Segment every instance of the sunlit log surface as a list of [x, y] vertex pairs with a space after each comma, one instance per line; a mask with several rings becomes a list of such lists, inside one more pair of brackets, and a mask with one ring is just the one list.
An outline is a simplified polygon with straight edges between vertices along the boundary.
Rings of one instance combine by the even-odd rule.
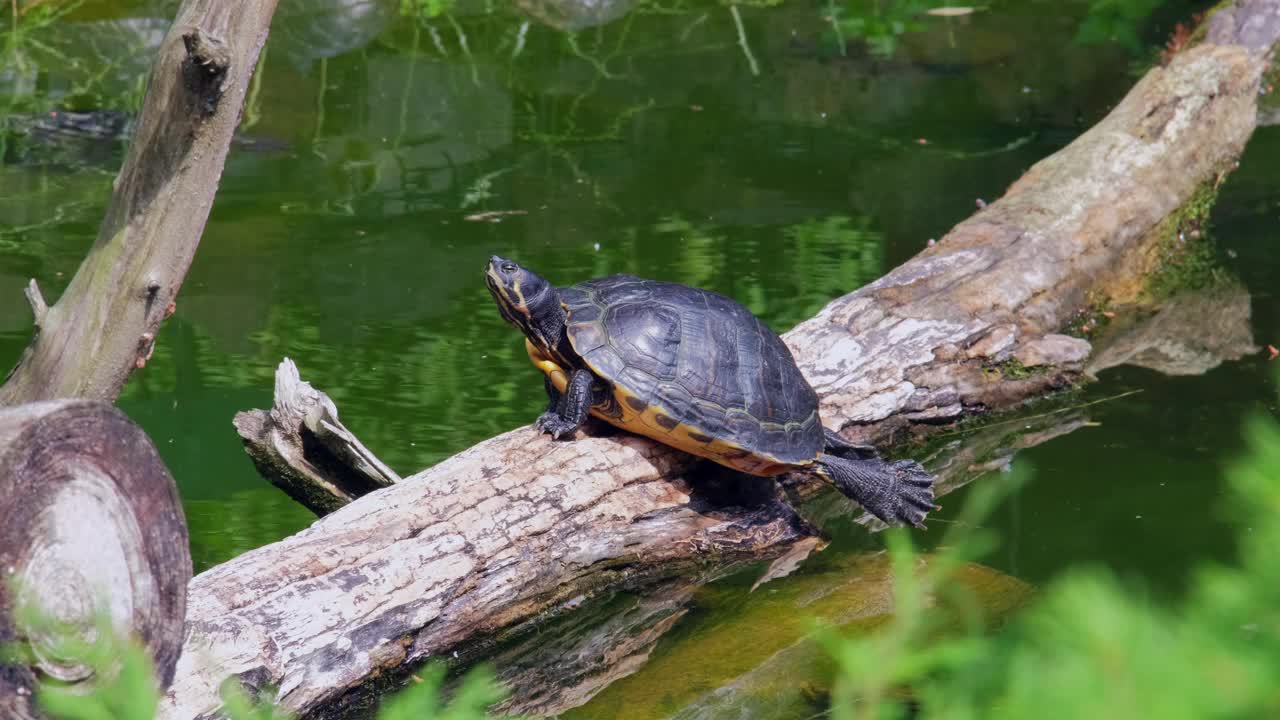
[[[391, 687], [407, 668], [430, 657], [469, 656], [563, 612], [596, 592], [678, 573], [692, 566], [782, 554], [808, 531], [763, 489], [753, 499], [710, 496], [688, 456], [626, 434], [555, 443], [524, 427], [488, 440], [430, 469], [342, 507], [295, 536], [245, 554], [192, 580], [187, 644], [162, 714], [167, 718], [197, 718], [215, 711], [217, 683], [231, 674], [305, 717], [339, 717], [370, 684]], [[825, 421], [850, 435], [879, 441], [973, 413], [1009, 405], [1079, 379], [1092, 346], [1058, 333], [1094, 292], [1122, 301], [1136, 298], [1170, 230], [1168, 220], [1202, 188], [1216, 183], [1233, 165], [1255, 125], [1259, 82], [1280, 25], [1280, 0], [1249, 0], [1213, 15], [1207, 41], [1148, 73], [1109, 115], [1068, 147], [1036, 165], [1000, 198], [885, 278], [835, 301], [784, 336], [821, 398]], [[1000, 370], [1010, 357], [1034, 371], [1012, 378]]]
[[95, 244], [57, 303], [48, 305], [33, 280], [26, 293], [35, 318], [35, 335], [0, 390], [0, 406], [54, 398], [77, 397], [113, 401], [131, 373], [150, 359], [159, 325], [173, 312], [176, 296], [201, 238], [249, 83], [267, 34], [276, 1], [266, 0], [226, 3], [209, 0], [184, 1], [157, 55], [134, 135]]
[[95, 609], [106, 612], [120, 635], [137, 637], [153, 658], [162, 686], [170, 681], [182, 643], [187, 589], [192, 571], [186, 526], [175, 484], [146, 434], [115, 408], [99, 402], [65, 400], [27, 404], [0, 411], [0, 647], [30, 646], [35, 666], [0, 665], [0, 718], [32, 718], [31, 691], [37, 677], [72, 683], [95, 681], [91, 668], [61, 658], [46, 627], [14, 609], [31, 606], [89, 640], [97, 635]]

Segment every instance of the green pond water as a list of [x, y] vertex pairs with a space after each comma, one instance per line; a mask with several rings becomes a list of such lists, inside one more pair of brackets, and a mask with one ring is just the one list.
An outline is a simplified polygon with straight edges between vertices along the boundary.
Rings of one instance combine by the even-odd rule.
[[[549, 2], [459, 3], [443, 16], [404, 17], [400, 5], [348, 0], [282, 0], [270, 40], [199, 251], [149, 365], [133, 377], [118, 404], [150, 433], [181, 488], [197, 571], [306, 527], [313, 517], [258, 477], [230, 423], [235, 411], [270, 406], [274, 367], [286, 355], [337, 402], [345, 423], [391, 466], [406, 475], [537, 416], [546, 399], [517, 334], [502, 324], [482, 283], [483, 264], [493, 252], [515, 258], [561, 283], [622, 271], [697, 285], [734, 296], [781, 331], [908, 258], [1104, 115], [1150, 64], [1173, 27], [1206, 3], [1150, 0], [996, 1], [963, 18], [930, 16], [928, 2], [766, 2], [730, 7], [716, 2], [584, 2], [598, 13], [566, 14]], [[1029, 467], [1032, 478], [988, 519], [1002, 544], [965, 575], [997, 613], [1071, 567], [1105, 565], [1156, 594], [1178, 593], [1197, 560], [1230, 558], [1235, 532], [1223, 507], [1223, 468], [1240, 449], [1240, 425], [1251, 413], [1276, 408], [1267, 354], [1240, 349], [1280, 342], [1280, 315], [1272, 290], [1280, 276], [1273, 245], [1280, 216], [1280, 129], [1259, 129], [1212, 213], [1225, 282], [1190, 304], [1201, 324], [1171, 360], [1148, 348], [1074, 395], [1029, 411], [1042, 417], [1011, 422], [972, 463], [994, 468], [985, 483], [1011, 467]], [[811, 506], [833, 541], [792, 575], [748, 592], [761, 567], [747, 568], [706, 586], [676, 583], [654, 594], [624, 595], [556, 623], [566, 637], [630, 617], [650, 659], [570, 713], [574, 717], [805, 717], [822, 710], [822, 661], [800, 638], [806, 616], [871, 625], [883, 616], [883, 572], [871, 555], [883, 542], [850, 519], [844, 502], [832, 496]], [[29, 340], [30, 318], [20, 289], [34, 276], [52, 303], [93, 241], [123, 149], [121, 141], [43, 140], [11, 131], [0, 154], [0, 360], [9, 365]], [[54, 108], [131, 110], [140, 102], [140, 78], [174, 11], [173, 4], [87, 2], [54, 19], [34, 10], [8, 38], [0, 76], [0, 111], [13, 123]], [[935, 545], [965, 500], [965, 488], [948, 496], [920, 545]], [[560, 664], [552, 645], [505, 651], [510, 666]]]

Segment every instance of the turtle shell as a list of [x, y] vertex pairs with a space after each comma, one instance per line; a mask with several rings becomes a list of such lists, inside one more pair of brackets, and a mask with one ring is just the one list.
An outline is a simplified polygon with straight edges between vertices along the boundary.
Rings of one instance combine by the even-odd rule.
[[773, 475], [814, 461], [824, 446], [824, 433], [819, 416], [817, 395], [798, 369], [788, 348], [778, 336], [741, 304], [716, 292], [617, 274], [559, 290], [568, 316], [567, 334], [575, 351], [595, 374], [611, 385], [612, 401], [593, 408], [592, 413], [616, 425], [751, 474]]

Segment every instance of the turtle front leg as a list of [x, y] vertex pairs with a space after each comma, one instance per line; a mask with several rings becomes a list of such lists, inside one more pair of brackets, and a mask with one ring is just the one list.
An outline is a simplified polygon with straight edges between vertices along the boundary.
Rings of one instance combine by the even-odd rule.
[[546, 409], [540, 416], [537, 422], [540, 429], [544, 418], [551, 416], [557, 416], [563, 394], [557, 389], [549, 376], [544, 376], [544, 389], [548, 396], [548, 404]]
[[593, 399], [592, 386], [594, 377], [589, 370], [577, 369], [572, 372], [564, 394], [558, 393], [548, 378], [545, 384], [550, 400], [548, 408], [538, 419], [535, 425], [539, 431], [548, 433], [557, 439], [567, 435], [572, 435], [587, 419]]

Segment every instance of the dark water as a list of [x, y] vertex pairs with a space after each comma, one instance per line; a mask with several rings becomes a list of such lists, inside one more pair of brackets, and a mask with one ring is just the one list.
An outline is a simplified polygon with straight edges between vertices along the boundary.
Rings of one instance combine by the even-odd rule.
[[[493, 308], [479, 275], [490, 253], [510, 255], [562, 283], [620, 271], [699, 285], [736, 297], [781, 331], [904, 260], [1106, 113], [1150, 62], [1174, 25], [1205, 3], [999, 1], [960, 19], [925, 15], [922, 2], [796, 2], [739, 6], [744, 45], [730, 7], [715, 2], [599, 3], [607, 18], [580, 17], [561, 30], [529, 17], [554, 16], [549, 3], [525, 1], [528, 14], [463, 1], [442, 17], [404, 18], [398, 5], [338, 0], [283, 0], [242, 128], [248, 140], [232, 152], [204, 239], [151, 363], [131, 380], [119, 404], [152, 435], [182, 490], [198, 570], [298, 530], [313, 518], [255, 475], [229, 422], [236, 411], [270, 405], [273, 368], [286, 355], [336, 400], [346, 423], [394, 468], [407, 474], [534, 417], [544, 402], [539, 377]], [[1159, 593], [1176, 592], [1197, 560], [1229, 557], [1234, 529], [1221, 507], [1223, 466], [1240, 450], [1240, 421], [1276, 400], [1265, 354], [1254, 354], [1176, 378], [1148, 368], [1118, 367], [1051, 411], [1138, 391], [1073, 413], [1081, 428], [1017, 453], [1011, 464], [1034, 468], [1033, 479], [990, 518], [1004, 543], [985, 563], [997, 577], [1034, 587], [1082, 563], [1108, 566]], [[119, 141], [45, 143], [9, 133], [0, 165], [0, 318], [0, 361], [11, 362], [28, 340], [29, 320], [19, 289], [32, 276], [55, 298], [92, 242], [122, 149]], [[858, 577], [864, 553], [880, 545], [860, 527], [838, 516], [826, 523], [835, 543], [792, 576], [749, 594], [750, 572], [678, 596], [682, 614], [643, 668], [576, 712], [584, 717], [670, 715], [697, 704], [736, 678], [723, 630], [750, 634], [783, 613], [803, 613], [806, 582]], [[140, 100], [139, 80], [174, 8], [140, 3], [93, 3], [46, 24], [26, 16], [0, 67], [0, 109], [14, 117], [58, 107], [132, 109]], [[1213, 221], [1239, 308], [1250, 308], [1254, 344], [1280, 343], [1280, 316], [1271, 290], [1280, 275], [1271, 247], [1279, 218], [1280, 130], [1261, 129], [1221, 193]], [[962, 489], [919, 542], [929, 547], [964, 501]], [[802, 699], [747, 716], [788, 716], [814, 698]], [[798, 687], [812, 658], [787, 665]], [[695, 663], [721, 672], [671, 673]], [[499, 210], [492, 223], [467, 217]]]

